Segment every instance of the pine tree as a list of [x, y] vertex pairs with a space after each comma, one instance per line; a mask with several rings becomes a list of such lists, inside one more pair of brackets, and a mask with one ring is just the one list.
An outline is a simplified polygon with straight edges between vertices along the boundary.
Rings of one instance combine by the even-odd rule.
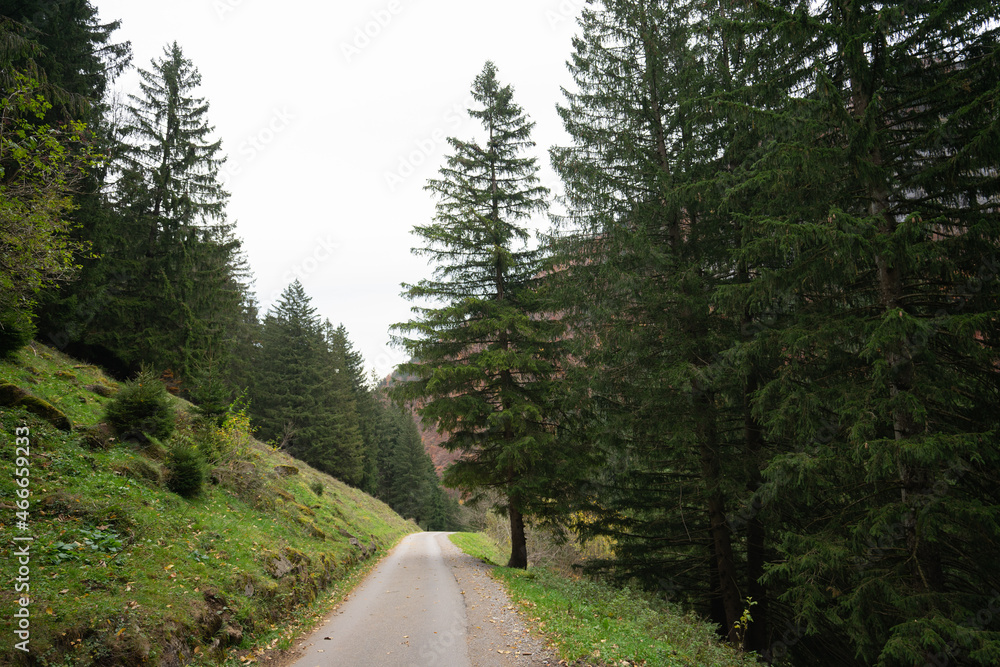
[[145, 362], [182, 378], [192, 395], [223, 400], [219, 370], [232, 363], [235, 340], [245, 336], [248, 309], [253, 309], [248, 290], [249, 274], [233, 226], [225, 221], [225, 206], [228, 196], [219, 183], [220, 143], [209, 139], [214, 129], [207, 122], [208, 103], [193, 93], [202, 79], [176, 43], [165, 49], [164, 58], [153, 60], [151, 70], [140, 70], [142, 95], [133, 95], [124, 137], [127, 142], [118, 166], [120, 170], [114, 192], [118, 217], [110, 221], [110, 229], [95, 237], [94, 250], [104, 257], [99, 272], [110, 275], [115, 292], [95, 295], [98, 302], [83, 312], [91, 318], [81, 326], [84, 346], [110, 350], [129, 367]]
[[[120, 21], [100, 22], [97, 8], [88, 0], [65, 0], [55, 3], [45, 0], [7, 0], [2, 9], [2, 16], [10, 20], [7, 27], [21, 38], [36, 44], [39, 48], [32, 53], [18, 52], [13, 64], [15, 68], [31, 72], [41, 81], [42, 91], [50, 106], [42, 121], [50, 125], [74, 120], [86, 123], [96, 132], [107, 110], [105, 97], [109, 84], [127, 68], [131, 60], [130, 42], [115, 43], [112, 39], [114, 32], [120, 28]], [[5, 69], [0, 76], [6, 76], [11, 72]], [[7, 85], [7, 81], [0, 80], [0, 85]]]
[[365, 453], [355, 390], [348, 358], [348, 342], [345, 328], [335, 329], [327, 319], [322, 326], [324, 347], [321, 359], [321, 368], [324, 375], [322, 402], [332, 427], [330, 437], [336, 456], [334, 465], [338, 472], [338, 477], [351, 485], [360, 486], [365, 479]]
[[257, 433], [261, 439], [296, 452], [295, 439], [311, 439], [319, 437], [314, 425], [318, 415], [315, 392], [322, 380], [317, 362], [322, 349], [320, 326], [310, 299], [299, 282], [295, 281], [284, 290], [278, 301], [265, 316], [262, 325], [251, 406], [251, 411]]
[[383, 435], [380, 428], [383, 410], [364, 372], [364, 361], [360, 353], [354, 349], [345, 327], [341, 324], [330, 337], [331, 344], [344, 359], [344, 371], [350, 383], [353, 400], [356, 407], [361, 438], [363, 455], [362, 472], [359, 488], [372, 496], [378, 493], [379, 481], [378, 464]]
[[524, 516], [544, 517], [573, 477], [567, 473], [573, 463], [566, 444], [555, 438], [553, 388], [557, 371], [553, 352], [556, 324], [542, 315], [535, 286], [540, 267], [538, 253], [525, 246], [529, 234], [522, 225], [534, 214], [545, 211], [547, 190], [538, 184], [536, 159], [522, 155], [534, 145], [529, 138], [533, 125], [513, 99], [513, 88], [499, 84], [495, 66], [488, 62], [473, 84], [472, 95], [478, 105], [469, 114], [483, 125], [486, 143], [448, 138], [453, 151], [435, 179], [425, 187], [438, 198], [435, 222], [414, 228], [426, 245], [413, 251], [435, 262], [435, 277], [405, 287], [407, 299], [433, 304], [414, 306], [415, 319], [395, 326], [398, 342], [414, 360], [399, 367], [405, 379], [393, 389], [398, 399], [418, 402], [420, 415], [449, 435], [444, 445], [465, 455], [446, 472], [446, 483], [478, 496], [488, 489], [498, 489], [504, 501], [496, 509], [509, 515], [513, 535], [510, 567], [527, 567]]
[[733, 134], [710, 109], [711, 100], [725, 84], [730, 55], [712, 52], [721, 35], [697, 24], [698, 8], [682, 2], [613, 2], [594, 3], [584, 11], [570, 66], [575, 85], [560, 110], [573, 144], [552, 150], [553, 163], [566, 185], [568, 212], [551, 241], [558, 250], [548, 277], [557, 296], [553, 309], [562, 312], [572, 334], [566, 386], [575, 393], [583, 437], [600, 445], [607, 463], [590, 488], [588, 522], [581, 527], [584, 535], [606, 535], [616, 540], [615, 572], [624, 579], [638, 578], [649, 586], [684, 590], [736, 642], [733, 626], [743, 612], [743, 591], [752, 590], [759, 609], [747, 638], [750, 649], [760, 646], [766, 623], [766, 592], [753, 588], [762, 571], [760, 523], [757, 516], [735, 532], [729, 521], [760, 474], [753, 427], [737, 431], [735, 424], [742, 420], [746, 387], [726, 363], [725, 351], [740, 333], [739, 319], [721, 317], [713, 293], [738, 272], [728, 254], [738, 228], [722, 208], [709, 179], [732, 164]]
[[295, 281], [284, 290], [279, 300], [266, 315], [262, 327], [251, 401], [251, 415], [261, 438], [287, 450], [295, 456], [351, 485], [360, 485], [363, 475], [363, 443], [358, 423], [358, 415], [342, 350], [338, 343], [336, 331], [328, 321], [321, 324], [301, 283]]
[[[792, 306], [750, 350], [780, 349], [785, 359], [757, 392], [754, 408], [770, 438], [801, 443], [795, 452], [775, 458], [766, 474], [765, 495], [784, 500], [780, 566], [773, 567], [768, 580], [787, 588], [783, 596], [826, 642], [803, 642], [801, 649], [816, 657], [850, 647], [843, 661], [888, 665], [936, 663], [993, 664], [998, 654], [995, 622], [968, 624], [963, 621], [990, 605], [990, 591], [997, 587], [995, 557], [1000, 532], [986, 507], [995, 506], [996, 413], [987, 407], [996, 401], [996, 258], [1000, 229], [996, 213], [998, 9], [986, 2], [970, 8], [919, 2], [898, 6], [835, 2], [820, 6], [761, 5], [754, 10], [775, 17], [766, 30], [749, 14], [741, 23], [756, 44], [746, 63], [767, 59], [773, 67], [758, 74], [758, 86], [781, 92], [766, 104], [756, 101], [745, 117], [770, 135], [757, 162], [747, 166], [740, 187], [757, 191], [744, 219], [754, 241], [742, 247], [741, 258], [765, 269], [739, 293], [746, 303], [763, 303], [782, 290]], [[776, 47], [784, 52], [781, 61], [769, 59]]]

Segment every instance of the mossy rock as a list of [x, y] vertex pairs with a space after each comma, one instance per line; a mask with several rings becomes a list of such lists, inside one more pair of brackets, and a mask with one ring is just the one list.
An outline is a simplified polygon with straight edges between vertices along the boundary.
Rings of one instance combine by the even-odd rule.
[[161, 466], [150, 462], [143, 458], [137, 458], [126, 462], [117, 464], [113, 468], [115, 471], [134, 480], [148, 482], [154, 486], [159, 487], [163, 485], [165, 478], [165, 473]]
[[72, 381], [77, 380], [77, 375], [71, 372], [63, 370], [61, 370], [57, 372], [56, 371], [55, 376], [61, 379]]
[[292, 572], [302, 568], [301, 560], [299, 557], [301, 553], [287, 547], [282, 553], [268, 552], [264, 554], [264, 560], [263, 564], [265, 569], [270, 575], [276, 579], [280, 579]]
[[71, 431], [72, 425], [68, 417], [61, 411], [50, 403], [32, 395], [13, 384], [5, 382], [0, 382], [0, 407], [21, 407], [47, 421], [60, 430]]
[[104, 384], [91, 384], [84, 386], [84, 389], [98, 395], [99, 396], [107, 398], [113, 397], [118, 391], [114, 388]]
[[326, 533], [319, 528], [312, 522], [307, 522], [306, 526], [309, 533], [310, 537], [316, 538], [322, 540], [326, 540]]
[[299, 474], [299, 470], [297, 467], [289, 465], [278, 465], [274, 467], [275, 472], [281, 477], [288, 477]]
[[113, 431], [105, 422], [82, 429], [82, 441], [85, 446], [92, 450], [109, 450], [114, 444], [115, 440], [113, 436]]

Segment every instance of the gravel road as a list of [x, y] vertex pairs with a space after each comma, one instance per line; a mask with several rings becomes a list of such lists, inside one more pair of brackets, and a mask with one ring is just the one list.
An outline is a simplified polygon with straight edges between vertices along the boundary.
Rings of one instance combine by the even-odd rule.
[[536, 667], [560, 664], [555, 654], [546, 649], [543, 641], [530, 636], [502, 587], [488, 575], [489, 567], [455, 547], [444, 533], [417, 533], [405, 537], [318, 630], [300, 643], [293, 667]]

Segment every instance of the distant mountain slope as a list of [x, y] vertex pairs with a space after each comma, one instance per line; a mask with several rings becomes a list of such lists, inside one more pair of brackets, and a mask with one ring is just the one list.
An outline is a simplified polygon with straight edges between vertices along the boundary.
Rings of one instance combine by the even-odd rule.
[[[415, 405], [411, 405], [410, 410], [418, 427], [421, 436], [421, 440], [425, 450], [431, 458], [439, 477], [441, 477], [445, 469], [452, 463], [461, 457], [461, 452], [450, 452], [441, 445], [446, 439], [445, 435], [438, 432], [436, 425], [424, 423], [418, 413]], [[395, 372], [382, 381], [382, 387], [390, 387], [399, 377]]]

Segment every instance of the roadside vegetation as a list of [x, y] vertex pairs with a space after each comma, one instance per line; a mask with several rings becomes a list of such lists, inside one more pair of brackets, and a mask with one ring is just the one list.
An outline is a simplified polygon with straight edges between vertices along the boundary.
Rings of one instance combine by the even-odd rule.
[[595, 667], [644, 665], [662, 667], [686, 666], [713, 667], [737, 667], [757, 664], [753, 655], [741, 652], [722, 643], [714, 625], [653, 594], [631, 587], [614, 586], [594, 579], [568, 574], [569, 570], [554, 563], [525, 569], [499, 567], [505, 560], [502, 549], [492, 537], [481, 533], [458, 533], [451, 536], [452, 541], [466, 553], [494, 565], [493, 576], [503, 582], [530, 628], [548, 641], [570, 665]]
[[[199, 415], [192, 405], [164, 393], [154, 400], [166, 400], [174, 417], [173, 433], [162, 440], [142, 435], [123, 437], [102, 421], [120, 386], [98, 371], [37, 343], [23, 349], [11, 362], [0, 362], [0, 387], [30, 396], [35, 404], [0, 407], [0, 430], [12, 436], [0, 438], [0, 454], [7, 463], [15, 460], [14, 429], [30, 429], [30, 506], [26, 532], [32, 536], [30, 569], [30, 655], [4, 642], [0, 664], [48, 666], [114, 664], [207, 665], [230, 659], [246, 664], [265, 648], [288, 648], [293, 632], [321, 611], [321, 604], [406, 534], [420, 529], [383, 503], [253, 439], [245, 413], [237, 406], [218, 420]], [[0, 598], [4, 609], [14, 609], [15, 559], [2, 559]], [[15, 534], [15, 506], [4, 500], [0, 524], [4, 534]], [[0, 475], [0, 498], [15, 499], [14, 476]], [[67, 418], [73, 429], [57, 428], [41, 403]], [[0, 618], [0, 634], [13, 636], [12, 618]]]

